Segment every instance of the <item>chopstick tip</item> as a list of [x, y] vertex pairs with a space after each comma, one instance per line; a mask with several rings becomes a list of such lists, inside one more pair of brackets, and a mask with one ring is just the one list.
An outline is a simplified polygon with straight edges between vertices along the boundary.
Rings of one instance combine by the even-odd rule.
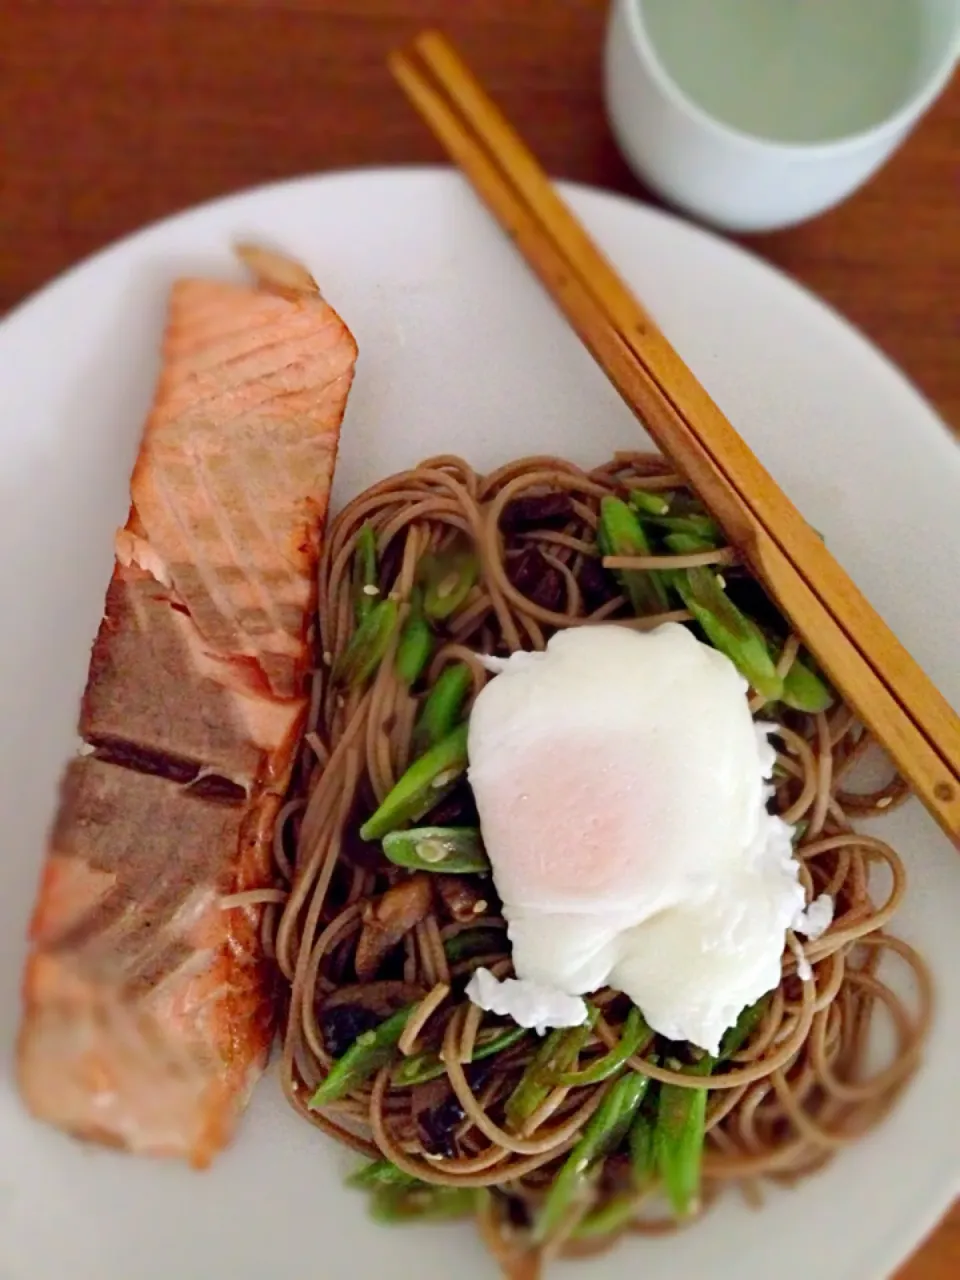
[[414, 47], [424, 54], [432, 49], [446, 50], [452, 47], [449, 41], [439, 29], [428, 27], [419, 32], [414, 41]]
[[419, 79], [419, 74], [407, 51], [402, 49], [393, 49], [387, 56], [386, 60], [388, 69], [395, 81], [406, 93], [408, 97], [412, 97], [413, 90]]

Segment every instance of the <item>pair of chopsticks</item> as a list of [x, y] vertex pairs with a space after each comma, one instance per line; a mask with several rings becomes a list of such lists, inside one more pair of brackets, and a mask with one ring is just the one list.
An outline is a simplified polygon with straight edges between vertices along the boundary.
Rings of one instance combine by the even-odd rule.
[[671, 463], [688, 479], [854, 711], [884, 747], [939, 825], [960, 847], [960, 719], [888, 628], [759, 461], [655, 325], [553, 187], [538, 162], [445, 38], [429, 31], [417, 38], [409, 52], [395, 53], [390, 60], [391, 71], [419, 113], [488, 206], [621, 395]]

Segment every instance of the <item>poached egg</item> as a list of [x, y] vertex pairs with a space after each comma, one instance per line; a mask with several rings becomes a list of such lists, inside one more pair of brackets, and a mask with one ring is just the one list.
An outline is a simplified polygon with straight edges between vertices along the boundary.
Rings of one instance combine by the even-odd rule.
[[536, 1028], [577, 1025], [587, 1015], [581, 996], [608, 985], [629, 995], [654, 1031], [713, 1053], [742, 1010], [778, 984], [787, 929], [814, 933], [828, 914], [821, 902], [815, 924], [805, 920], [805, 894], [792, 848], [792, 829], [766, 809], [775, 751], [749, 711], [746, 682], [727, 657], [697, 640], [685, 627], [670, 622], [647, 634], [612, 625], [568, 629], [553, 636], [544, 652], [520, 652], [503, 661], [474, 704], [468, 733], [469, 778], [509, 932], [516, 978], [501, 982], [481, 969], [467, 989], [475, 1003]]

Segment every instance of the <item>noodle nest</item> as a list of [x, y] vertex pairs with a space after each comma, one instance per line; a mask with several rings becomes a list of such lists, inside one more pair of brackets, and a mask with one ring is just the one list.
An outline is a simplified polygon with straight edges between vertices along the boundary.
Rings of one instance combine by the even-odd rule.
[[[532, 1276], [549, 1253], [580, 1254], [606, 1248], [623, 1231], [659, 1232], [676, 1226], [649, 1193], [637, 1195], [633, 1212], [611, 1234], [577, 1235], [575, 1220], [540, 1250], [531, 1251], [526, 1225], [609, 1085], [549, 1086], [534, 1113], [516, 1128], [505, 1119], [505, 1103], [539, 1047], [532, 1032], [481, 1064], [469, 1065], [490, 1018], [462, 993], [472, 969], [482, 965], [502, 977], [512, 972], [505, 928], [490, 882], [481, 894], [474, 877], [460, 877], [470, 907], [466, 918], [451, 913], [439, 893], [371, 978], [357, 979], [357, 954], [378, 900], [409, 875], [359, 843], [356, 832], [412, 762], [411, 736], [426, 690], [451, 663], [468, 665], [474, 697], [488, 677], [480, 656], [541, 648], [557, 629], [608, 621], [643, 628], [690, 617], [680, 609], [637, 619], [610, 574], [608, 591], [597, 593], [599, 504], [605, 495], [684, 493], [683, 482], [655, 455], [625, 454], [590, 472], [554, 457], [524, 458], [483, 477], [457, 457], [438, 457], [373, 485], [343, 510], [329, 528], [319, 581], [318, 669], [298, 785], [279, 822], [275, 847], [279, 885], [247, 903], [262, 912], [265, 941], [279, 968], [286, 1006], [281, 1075], [289, 1102], [310, 1122], [373, 1160], [384, 1158], [422, 1184], [493, 1190], [479, 1204], [479, 1229], [507, 1275]], [[854, 832], [851, 821], [886, 811], [906, 796], [899, 777], [871, 795], [853, 791], [848, 777], [870, 742], [844, 705], [810, 716], [773, 704], [761, 713], [776, 722], [775, 810], [802, 833], [796, 848], [808, 900], [829, 893], [837, 904], [832, 927], [804, 948], [808, 971], [792, 938], [784, 951], [781, 980], [745, 1045], [704, 1080], [653, 1042], [627, 1065], [658, 1082], [708, 1089], [700, 1211], [733, 1186], [755, 1202], [763, 1179], [789, 1184], [813, 1172], [883, 1119], [917, 1066], [930, 1017], [930, 976], [915, 950], [886, 931], [905, 890], [902, 860], [884, 841]], [[348, 691], [330, 674], [356, 631], [354, 560], [362, 527], [375, 531], [382, 596], [396, 599], [403, 621], [422, 556], [466, 544], [479, 562], [477, 582], [443, 625], [425, 677], [410, 689], [397, 675], [394, 637], [367, 687]], [[440, 1053], [443, 1073], [429, 1084], [400, 1087], [387, 1064], [333, 1105], [314, 1111], [309, 1100], [335, 1064], [325, 1030], [338, 1005], [386, 1014], [407, 1002], [416, 1003], [397, 1054]], [[593, 996], [599, 1015], [579, 1054], [583, 1066], [618, 1045], [630, 1002], [607, 989]], [[697, 555], [629, 564], [647, 569], [693, 563], [715, 565], [731, 579], [744, 573], [732, 548]], [[592, 1188], [591, 1213], [622, 1192], [622, 1170], [613, 1156]], [[445, 1108], [449, 1124], [438, 1149], [427, 1124]], [[781, 675], [796, 658], [800, 644], [790, 637], [780, 652]], [[875, 1066], [875, 1027], [887, 1022], [883, 1064]]]

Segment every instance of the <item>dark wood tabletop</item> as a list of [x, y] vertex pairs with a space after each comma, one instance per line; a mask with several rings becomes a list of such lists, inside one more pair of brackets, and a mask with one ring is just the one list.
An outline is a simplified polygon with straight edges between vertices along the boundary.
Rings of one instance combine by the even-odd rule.
[[[438, 148], [398, 94], [384, 70], [385, 53], [426, 25], [445, 26], [552, 172], [648, 199], [617, 153], [604, 119], [600, 88], [600, 52], [606, 0], [0, 0], [0, 311], [7, 309], [84, 255], [162, 215], [246, 186], [296, 174], [347, 166], [439, 160]], [[900, 364], [956, 430], [960, 423], [960, 82], [956, 80], [895, 158], [869, 185], [838, 209], [800, 228], [743, 241], [831, 302]], [[954, 1280], [960, 1275], [960, 1206], [897, 1279]]]

